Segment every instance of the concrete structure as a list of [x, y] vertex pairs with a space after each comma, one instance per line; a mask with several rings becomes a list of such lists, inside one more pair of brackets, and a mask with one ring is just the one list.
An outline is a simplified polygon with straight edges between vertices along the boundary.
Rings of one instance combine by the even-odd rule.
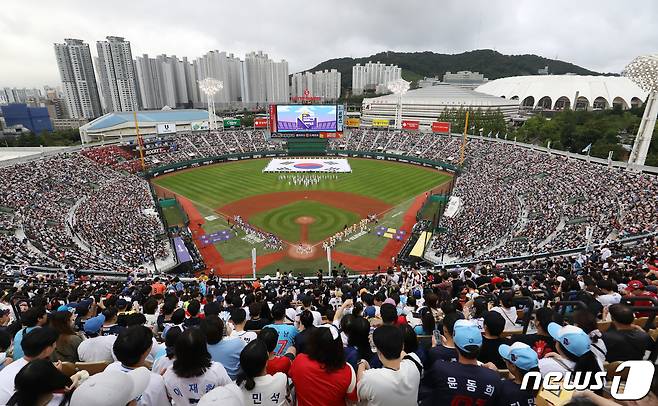
[[577, 110], [606, 109], [618, 105], [623, 109], [641, 105], [647, 96], [647, 91], [643, 90], [629, 79], [624, 77], [566, 75], [542, 75], [540, 76], [520, 76], [496, 79], [478, 87], [474, 90], [482, 93], [514, 100], [518, 100], [523, 108], [534, 109], [560, 110], [574, 106]]
[[[157, 124], [175, 124], [176, 131], [191, 131], [191, 127], [192, 123], [207, 122], [209, 113], [205, 110], [192, 109], [170, 110], [137, 111], [137, 117], [140, 133], [144, 135], [157, 134]], [[136, 135], [135, 125], [133, 113], [125, 112], [116, 112], [114, 113], [109, 113], [90, 122], [80, 127], [80, 134], [84, 144], [96, 140], [109, 140]]]
[[191, 66], [185, 58], [182, 62], [175, 56], [160, 55], [155, 58], [150, 58], [145, 53], [142, 57], [137, 57], [134, 63], [136, 69], [137, 79], [140, 97], [140, 106], [144, 109], [160, 109], [166, 106], [173, 107], [186, 107], [192, 103], [188, 90], [189, 89], [186, 72], [191, 71]]
[[652, 139], [658, 113], [658, 54], [654, 55], [642, 56], [635, 59], [625, 68], [623, 75], [631, 80], [643, 89], [649, 93], [648, 96], [645, 109], [631, 153], [628, 162], [636, 167], [644, 165]]
[[289, 102], [289, 81], [288, 77], [289, 71], [287, 61], [276, 62], [272, 60], [262, 51], [248, 53], [243, 63], [243, 96], [242, 101], [249, 105], [254, 105], [263, 106], [270, 103], [285, 103]]
[[224, 87], [223, 90], [214, 94], [213, 99], [216, 105], [223, 107], [236, 106], [243, 101], [243, 71], [242, 61], [232, 54], [215, 50], [207, 53], [194, 61], [196, 81], [194, 83], [197, 88], [199, 101], [207, 105], [205, 98], [198, 87], [198, 81], [208, 78], [212, 78], [221, 81]]
[[72, 118], [83, 118], [92, 119], [102, 114], [101, 105], [89, 45], [78, 39], [65, 39], [65, 44], [54, 44], [54, 47], [61, 79], [63, 91], [66, 101], [68, 115]]
[[30, 107], [23, 103], [17, 103], [13, 104], [10, 104], [0, 107], [6, 126], [9, 127], [21, 125], [36, 134], [38, 134], [44, 131], [52, 132], [53, 128], [49, 117], [47, 108], [43, 107]]
[[97, 41], [98, 60], [97, 67], [103, 103], [103, 110], [106, 112], [124, 112], [133, 111], [138, 109], [138, 100], [136, 86], [136, 78], [130, 44], [130, 41], [125, 41], [123, 37], [108, 36], [105, 41]]
[[376, 90], [379, 85], [379, 91], [385, 91], [387, 83], [394, 81], [401, 78], [401, 68], [394, 65], [386, 65], [379, 62], [369, 62], [364, 65], [356, 64], [352, 69], [352, 93], [355, 95], [360, 95], [366, 90]]
[[54, 130], [59, 130], [76, 129], [88, 123], [88, 120], [84, 119], [51, 119], [52, 124]]
[[418, 81], [418, 87], [420, 88], [429, 87], [440, 84], [441, 82], [439, 78], [437, 77], [426, 77]]
[[472, 90], [485, 83], [489, 80], [484, 75], [478, 72], [464, 71], [459, 71], [456, 73], [446, 72], [443, 77], [443, 82], [449, 84], [461, 87]]
[[436, 121], [440, 114], [447, 109], [457, 109], [462, 108], [467, 109], [500, 110], [507, 119], [517, 113], [519, 104], [518, 100], [509, 100], [446, 84], [411, 90], [401, 95], [400, 99], [394, 94], [364, 99], [362, 103], [362, 109], [361, 124], [367, 126], [372, 125], [372, 119], [387, 119], [395, 123], [399, 102], [401, 106], [399, 120], [418, 120], [423, 127], [431, 126], [431, 122]]
[[341, 97], [341, 73], [335, 69], [330, 70], [317, 71], [314, 73], [308, 72], [300, 73], [296, 73], [292, 75], [291, 89], [290, 94], [294, 97], [303, 97], [306, 90], [308, 90], [310, 96], [320, 97], [324, 101], [334, 101]]

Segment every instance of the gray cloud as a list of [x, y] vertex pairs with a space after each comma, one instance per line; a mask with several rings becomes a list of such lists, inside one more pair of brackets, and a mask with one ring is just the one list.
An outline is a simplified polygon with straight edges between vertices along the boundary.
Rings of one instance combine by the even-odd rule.
[[480, 48], [492, 48], [507, 54], [531, 53], [572, 62], [594, 70], [618, 72], [636, 55], [658, 52], [658, 30], [654, 29], [658, 16], [658, 4], [652, 1], [615, 2], [559, 0], [552, 2], [487, 0], [422, 1], [418, 0], [333, 0], [328, 1], [300, 0], [192, 1], [117, 0], [101, 3], [79, 0], [44, 1], [40, 0], [4, 0], [0, 17], [0, 86], [34, 86], [60, 84], [52, 44], [70, 37], [83, 39], [91, 45], [95, 55], [95, 42], [109, 35], [123, 36], [132, 42], [133, 55], [166, 53], [194, 58], [212, 49], [224, 50], [242, 56], [247, 52], [262, 49], [276, 59], [289, 60], [291, 72], [310, 68], [323, 60], [345, 56], [365, 56], [386, 50], [454, 53]]

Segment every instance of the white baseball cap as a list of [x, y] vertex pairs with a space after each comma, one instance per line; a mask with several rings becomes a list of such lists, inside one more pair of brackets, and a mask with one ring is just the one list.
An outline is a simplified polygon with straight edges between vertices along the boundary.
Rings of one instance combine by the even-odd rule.
[[204, 395], [199, 401], [198, 406], [244, 406], [243, 395], [239, 387], [234, 382], [226, 385], [217, 387]]
[[109, 406], [124, 405], [142, 395], [150, 381], [151, 373], [146, 367], [141, 367], [126, 373], [119, 371], [107, 371], [96, 374], [92, 376], [79, 386], [73, 393], [69, 406], [86, 406], [90, 405], [99, 406]]

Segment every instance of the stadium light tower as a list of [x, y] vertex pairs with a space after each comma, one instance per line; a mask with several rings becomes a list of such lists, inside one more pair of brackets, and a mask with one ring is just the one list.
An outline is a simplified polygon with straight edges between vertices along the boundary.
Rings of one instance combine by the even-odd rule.
[[640, 124], [636, 138], [628, 162], [633, 167], [644, 165], [650, 144], [655, 125], [658, 114], [658, 54], [642, 56], [636, 58], [623, 70], [622, 75], [629, 78], [641, 88], [649, 93], [646, 102], [644, 114]]
[[402, 79], [398, 79], [387, 83], [387, 87], [393, 94], [397, 95], [396, 117], [395, 122], [395, 129], [401, 129], [402, 105], [402, 96], [409, 90], [410, 86], [410, 82], [406, 81]]
[[215, 111], [214, 95], [220, 92], [223, 88], [223, 82], [216, 79], [209, 77], [207, 77], [198, 81], [200, 90], [206, 95], [207, 99], [209, 122], [209, 130], [217, 130], [217, 119]]

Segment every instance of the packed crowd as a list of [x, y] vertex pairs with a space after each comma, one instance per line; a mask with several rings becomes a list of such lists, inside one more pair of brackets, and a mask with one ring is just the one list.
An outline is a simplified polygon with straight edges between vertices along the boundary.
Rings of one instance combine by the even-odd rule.
[[[160, 257], [167, 256], [167, 242], [158, 239], [164, 230], [158, 219], [145, 210], [155, 211], [155, 206], [144, 180], [99, 164], [80, 154], [62, 154], [57, 156], [0, 168], [0, 207], [13, 214], [13, 232], [0, 234], [0, 244], [3, 262], [8, 264], [58, 267], [69, 267], [78, 269], [121, 270], [133, 269], [141, 263], [144, 255]], [[76, 226], [72, 227], [71, 218], [77, 218]]]
[[[57, 277], [23, 276], [8, 282], [0, 300], [0, 403], [11, 405], [242, 405], [346, 405], [355, 402], [366, 405], [530, 405], [551, 395], [537, 387], [521, 388], [527, 374], [606, 372], [608, 387], [618, 362], [647, 359], [656, 348], [656, 331], [642, 319], [658, 311], [658, 239], [652, 238], [632, 246], [615, 245], [583, 255], [495, 267], [483, 264], [453, 271], [425, 271], [409, 268], [390, 269], [382, 274], [310, 280], [289, 275], [239, 282], [204, 277], [184, 282], [177, 278], [129, 279], [124, 282], [77, 279], [66, 283]], [[604, 390], [565, 390], [571, 405], [617, 405]], [[635, 404], [654, 405], [658, 400], [658, 376], [655, 372], [651, 391]], [[634, 305], [646, 306], [633, 311], [627, 297], [641, 297]], [[594, 376], [580, 377], [586, 388], [595, 383]], [[563, 300], [579, 300], [583, 305], [560, 305]]]
[[284, 248], [284, 242], [274, 234], [265, 232], [252, 225], [243, 219], [240, 215], [235, 215], [232, 219], [231, 229], [237, 229], [241, 230], [249, 236], [258, 240], [263, 243], [266, 249], [273, 250], [280, 250]]
[[[487, 140], [471, 139], [466, 146], [465, 169], [457, 178], [453, 195], [460, 197], [462, 205], [456, 216], [443, 219], [442, 227], [449, 230], [434, 240], [433, 247], [438, 253], [461, 259], [498, 258], [586, 246], [586, 228], [592, 227], [592, 244], [656, 231], [658, 216], [658, 179], [653, 175], [640, 174], [532, 150], [512, 144]], [[460, 154], [461, 137], [393, 131], [353, 130], [345, 138], [330, 140], [331, 147], [335, 149], [388, 152], [447, 162], [458, 162]]]

